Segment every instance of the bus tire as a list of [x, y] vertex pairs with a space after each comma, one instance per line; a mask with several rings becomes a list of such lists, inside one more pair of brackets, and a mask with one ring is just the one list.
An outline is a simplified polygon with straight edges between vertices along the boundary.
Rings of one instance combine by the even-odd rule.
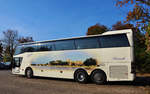
[[86, 71], [82, 69], [78, 69], [80, 70], [75, 71], [74, 78], [76, 82], [83, 83], [87, 83], [88, 81], [88, 75]]
[[105, 72], [101, 70], [94, 70], [91, 75], [91, 79], [93, 83], [94, 82], [96, 84], [100, 85], [105, 83], [107, 78]]
[[33, 77], [33, 70], [31, 68], [27, 68], [25, 72], [25, 76], [30, 79], [31, 78]]

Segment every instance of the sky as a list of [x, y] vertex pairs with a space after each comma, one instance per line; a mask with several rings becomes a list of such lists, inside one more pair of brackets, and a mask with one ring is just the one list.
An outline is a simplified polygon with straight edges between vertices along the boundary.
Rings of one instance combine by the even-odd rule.
[[128, 10], [133, 7], [126, 6], [123, 8], [119, 8], [115, 6], [116, 0], [0, 0], [0, 40], [3, 36], [2, 32], [7, 30], [9, 29], [16, 30], [18, 31], [20, 36], [32, 36], [35, 41], [39, 41], [56, 39], [72, 37], [85, 36], [88, 28], [89, 27], [96, 24], [97, 23], [108, 26], [109, 28], [118, 21], [125, 19], [126, 14]]

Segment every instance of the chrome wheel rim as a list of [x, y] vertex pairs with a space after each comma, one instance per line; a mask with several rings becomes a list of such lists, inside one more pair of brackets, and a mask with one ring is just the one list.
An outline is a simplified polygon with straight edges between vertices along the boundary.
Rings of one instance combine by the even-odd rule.
[[78, 73], [77, 77], [79, 81], [84, 81], [85, 77], [83, 73]]

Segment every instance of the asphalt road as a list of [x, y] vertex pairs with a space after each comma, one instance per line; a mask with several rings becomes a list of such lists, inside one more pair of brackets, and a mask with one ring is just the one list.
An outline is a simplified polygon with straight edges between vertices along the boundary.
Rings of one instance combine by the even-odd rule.
[[145, 80], [141, 79], [139, 79], [139, 81], [133, 84], [134, 83], [128, 82], [110, 82], [105, 85], [96, 85], [92, 83], [84, 84], [80, 84], [71, 80], [58, 79], [50, 78], [44, 78], [36, 77], [32, 79], [28, 79], [22, 76], [13, 75], [12, 76], [11, 71], [5, 70], [0, 70], [0, 94], [150, 94], [150, 87], [147, 85], [149, 84], [148, 80], [144, 83]]

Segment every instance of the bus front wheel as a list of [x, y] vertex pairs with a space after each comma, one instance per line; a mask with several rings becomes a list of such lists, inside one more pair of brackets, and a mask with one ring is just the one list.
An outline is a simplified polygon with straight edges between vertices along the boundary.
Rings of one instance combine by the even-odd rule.
[[32, 78], [33, 76], [33, 72], [31, 68], [27, 68], [25, 72], [25, 76], [28, 78]]
[[84, 70], [77, 70], [74, 75], [75, 82], [76, 81], [80, 83], [87, 83], [88, 79], [88, 75], [86, 71]]
[[91, 80], [96, 84], [104, 84], [105, 83], [107, 78], [106, 77], [105, 71], [104, 73], [102, 70], [96, 70], [92, 72], [91, 76]]

